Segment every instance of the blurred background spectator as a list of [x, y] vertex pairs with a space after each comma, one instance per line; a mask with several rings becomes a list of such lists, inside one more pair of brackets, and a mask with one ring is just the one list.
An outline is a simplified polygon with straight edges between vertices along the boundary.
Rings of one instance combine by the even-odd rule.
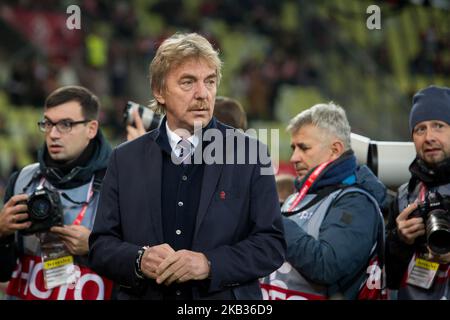
[[232, 98], [221, 96], [216, 96], [216, 99], [214, 109], [214, 116], [220, 121], [225, 124], [241, 130], [246, 131], [247, 129], [247, 116], [241, 104], [236, 100]]

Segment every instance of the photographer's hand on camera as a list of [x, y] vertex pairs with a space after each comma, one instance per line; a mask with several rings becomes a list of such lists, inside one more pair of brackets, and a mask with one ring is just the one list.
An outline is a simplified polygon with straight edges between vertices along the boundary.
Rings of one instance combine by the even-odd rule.
[[74, 255], [84, 255], [88, 254], [89, 248], [88, 241], [91, 230], [83, 226], [79, 225], [66, 225], [62, 227], [53, 226], [50, 231], [58, 235], [66, 246], [70, 253]]
[[141, 136], [146, 133], [142, 119], [139, 115], [138, 111], [136, 109], [131, 113], [133, 114], [134, 122], [135, 126], [129, 125], [127, 125], [127, 141], [130, 141]]
[[6, 237], [10, 235], [19, 230], [26, 229], [31, 226], [31, 222], [28, 221], [24, 222], [28, 217], [26, 201], [28, 198], [28, 194], [20, 194], [12, 197], [6, 203], [2, 209], [0, 213], [0, 238]]
[[397, 232], [400, 239], [408, 245], [412, 245], [417, 237], [425, 234], [425, 227], [424, 223], [423, 218], [419, 217], [415, 217], [411, 218], [409, 217], [412, 212], [417, 209], [417, 203], [412, 203], [400, 213], [396, 219], [397, 228]]

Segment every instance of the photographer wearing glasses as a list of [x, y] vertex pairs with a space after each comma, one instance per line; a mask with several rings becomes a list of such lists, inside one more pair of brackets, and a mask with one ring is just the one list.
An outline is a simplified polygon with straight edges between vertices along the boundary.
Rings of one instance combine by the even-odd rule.
[[449, 299], [450, 228], [450, 88], [431, 86], [416, 93], [413, 98], [413, 104], [409, 118], [410, 131], [416, 148], [416, 159], [410, 164], [411, 180], [399, 188], [397, 197], [391, 208], [387, 225], [386, 264], [387, 282], [389, 289], [398, 290], [398, 299], [413, 300], [426, 300]]
[[77, 86], [68, 86], [58, 89], [49, 95], [45, 102], [43, 118], [38, 124], [38, 128], [45, 136], [45, 143], [38, 153], [38, 162], [27, 166], [10, 177], [0, 215], [0, 281], [9, 281], [7, 293], [9, 299], [46, 299], [50, 300], [97, 299], [109, 298], [111, 289], [111, 282], [90, 270], [87, 264], [88, 242], [96, 212], [100, 187], [111, 151], [111, 147], [104, 138], [99, 129], [98, 116], [100, 104], [98, 98], [86, 88]]

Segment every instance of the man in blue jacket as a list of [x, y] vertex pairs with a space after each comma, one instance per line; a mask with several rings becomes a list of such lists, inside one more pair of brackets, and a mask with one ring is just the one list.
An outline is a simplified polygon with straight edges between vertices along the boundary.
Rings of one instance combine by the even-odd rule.
[[[229, 138], [243, 141], [244, 145], [254, 142], [262, 152], [266, 147], [240, 132], [217, 122], [213, 116], [215, 97], [221, 73], [221, 62], [217, 53], [205, 38], [196, 34], [178, 34], [164, 40], [150, 66], [151, 85], [154, 97], [153, 106], [166, 114], [160, 127], [134, 140], [121, 145], [113, 151], [102, 189], [97, 217], [90, 239], [90, 261], [95, 271], [116, 281], [119, 285], [118, 299], [261, 299], [258, 279], [276, 270], [284, 261], [285, 247], [280, 211], [273, 175], [264, 175], [262, 161], [224, 164], [219, 155], [215, 162], [197, 161], [197, 155], [205, 154], [213, 144], [220, 146], [219, 139], [225, 145]], [[203, 145], [197, 134], [200, 130], [203, 137], [213, 132], [217, 139]], [[252, 156], [247, 150], [244, 155], [246, 159]], [[230, 149], [235, 156], [240, 150]], [[194, 132], [198, 124], [200, 129]]]
[[[299, 177], [296, 183], [297, 192], [287, 199], [282, 208], [285, 236], [287, 243], [287, 262], [275, 272], [262, 281], [263, 296], [267, 299], [356, 299], [361, 291], [369, 293], [368, 289], [380, 289], [380, 279], [370, 279], [368, 288], [364, 286], [370, 261], [383, 250], [383, 221], [379, 207], [385, 196], [385, 189], [367, 167], [358, 168], [350, 143], [350, 128], [344, 109], [331, 103], [316, 105], [302, 112], [292, 119], [288, 127], [291, 134], [292, 161]], [[381, 275], [381, 269], [371, 274], [376, 277]]]

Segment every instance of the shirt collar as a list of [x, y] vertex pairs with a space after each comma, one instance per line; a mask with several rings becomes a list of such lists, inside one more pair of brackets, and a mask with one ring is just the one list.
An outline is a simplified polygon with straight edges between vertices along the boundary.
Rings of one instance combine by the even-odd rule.
[[[175, 151], [178, 145], [179, 141], [183, 140], [182, 139], [182, 138], [169, 128], [167, 121], [165, 123], [167, 135], [170, 146], [173, 151]], [[188, 138], [186, 139], [193, 145], [193, 149], [195, 149], [199, 143], [199, 138], [196, 134], [192, 135]]]

